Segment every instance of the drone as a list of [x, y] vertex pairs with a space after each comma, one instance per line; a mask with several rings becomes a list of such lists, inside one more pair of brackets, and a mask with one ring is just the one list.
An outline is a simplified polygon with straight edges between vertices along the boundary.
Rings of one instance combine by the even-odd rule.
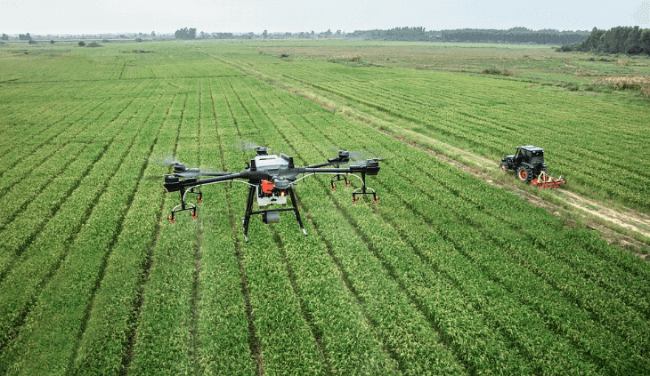
[[[197, 206], [186, 201], [187, 194], [196, 195], [198, 202], [203, 202], [202, 186], [225, 182], [238, 182], [248, 184], [249, 188], [246, 210], [242, 222], [245, 241], [248, 242], [248, 228], [251, 215], [260, 214], [264, 223], [279, 223], [280, 212], [293, 211], [299, 226], [305, 236], [307, 235], [300, 216], [293, 188], [299, 181], [309, 176], [320, 174], [329, 174], [334, 175], [330, 181], [331, 189], [335, 190], [337, 182], [344, 181], [346, 187], [351, 184], [347, 176], [355, 176], [363, 185], [352, 192], [352, 203], [355, 204], [362, 195], [372, 195], [374, 205], [379, 200], [376, 191], [366, 186], [366, 175], [377, 175], [380, 169], [378, 158], [369, 159], [359, 162], [350, 162], [350, 151], [339, 150], [337, 157], [329, 159], [325, 162], [302, 167], [294, 164], [293, 157], [280, 153], [280, 155], [269, 155], [266, 147], [256, 146], [256, 156], [247, 163], [244, 172], [212, 172], [202, 171], [198, 168], [188, 168], [184, 163], [173, 162], [173, 173], [164, 175], [164, 187], [167, 192], [180, 192], [181, 203], [173, 208], [168, 219], [174, 224], [176, 212], [189, 211], [193, 218], [197, 219]], [[267, 209], [253, 210], [253, 205], [255, 198], [260, 209], [273, 205], [283, 205], [283, 207], [276, 207]], [[291, 200], [291, 206], [287, 207], [287, 195]]]

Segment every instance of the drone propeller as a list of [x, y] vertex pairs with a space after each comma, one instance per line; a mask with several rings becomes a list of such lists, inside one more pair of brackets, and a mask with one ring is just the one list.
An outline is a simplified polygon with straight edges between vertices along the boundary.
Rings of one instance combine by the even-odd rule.
[[349, 165], [364, 166], [371, 166], [377, 165], [377, 162], [385, 160], [384, 158], [367, 158], [369, 159], [361, 160], [357, 160], [348, 162]]
[[152, 163], [163, 166], [172, 166], [181, 162], [172, 156], [163, 156], [149, 161]]

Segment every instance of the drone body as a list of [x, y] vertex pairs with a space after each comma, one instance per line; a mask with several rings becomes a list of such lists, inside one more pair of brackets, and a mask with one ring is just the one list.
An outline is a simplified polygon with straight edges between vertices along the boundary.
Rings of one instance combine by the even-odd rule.
[[[264, 223], [279, 223], [279, 211], [293, 211], [302, 232], [307, 235], [299, 213], [293, 187], [298, 181], [308, 176], [319, 174], [328, 174], [337, 175], [331, 179], [332, 191], [336, 187], [333, 182], [345, 179], [346, 185], [350, 184], [346, 176], [351, 175], [357, 177], [362, 183], [362, 187], [353, 191], [353, 204], [357, 201], [361, 195], [372, 195], [374, 204], [379, 199], [373, 189], [366, 186], [365, 179], [366, 175], [377, 175], [380, 169], [378, 159], [369, 159], [359, 164], [352, 164], [345, 168], [341, 168], [341, 164], [348, 164], [350, 160], [349, 152], [341, 150], [337, 158], [331, 158], [323, 163], [303, 167], [294, 165], [293, 157], [284, 154], [276, 155], [268, 155], [267, 149], [263, 147], [255, 147], [257, 154], [250, 162], [244, 171], [236, 173], [228, 172], [204, 172], [196, 168], [189, 169], [183, 163], [174, 163], [174, 174], [164, 176], [165, 180], [163, 185], [167, 192], [180, 191], [181, 203], [174, 208], [169, 218], [173, 224], [175, 213], [182, 211], [189, 210], [194, 218], [198, 218], [195, 204], [186, 202], [185, 197], [188, 193], [197, 195], [198, 202], [202, 202], [201, 186], [229, 181], [240, 182], [250, 185], [245, 215], [242, 219], [245, 241], [248, 242], [248, 224], [252, 215], [260, 214]], [[253, 203], [256, 199], [259, 208], [275, 205], [283, 205], [283, 207], [253, 211]], [[288, 196], [291, 200], [291, 206], [286, 208]]]

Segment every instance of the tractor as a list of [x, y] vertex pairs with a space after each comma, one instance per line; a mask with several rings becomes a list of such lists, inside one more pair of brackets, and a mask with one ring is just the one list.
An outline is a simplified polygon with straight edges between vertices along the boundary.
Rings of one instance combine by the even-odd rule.
[[558, 178], [552, 178], [546, 172], [546, 165], [543, 157], [544, 149], [530, 145], [518, 146], [515, 154], [506, 156], [502, 161], [499, 168], [503, 171], [511, 170], [515, 171], [517, 176], [520, 181], [531, 184], [540, 188], [556, 188], [561, 184], [566, 184], [566, 180], [562, 175]]

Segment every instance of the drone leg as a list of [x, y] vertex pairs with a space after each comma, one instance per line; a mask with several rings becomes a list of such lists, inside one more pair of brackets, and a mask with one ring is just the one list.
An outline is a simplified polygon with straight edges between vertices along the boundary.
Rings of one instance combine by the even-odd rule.
[[244, 232], [245, 242], [248, 242], [248, 235], [247, 237], [249, 221], [252, 211], [253, 200], [254, 200], [256, 190], [256, 186], [250, 186], [245, 216], [242, 220], [243, 222], [243, 228]]
[[299, 212], [297, 206], [297, 201], [296, 199], [292, 187], [287, 190], [289, 191], [296, 219], [304, 235], [307, 236], [307, 232], [304, 228]]

